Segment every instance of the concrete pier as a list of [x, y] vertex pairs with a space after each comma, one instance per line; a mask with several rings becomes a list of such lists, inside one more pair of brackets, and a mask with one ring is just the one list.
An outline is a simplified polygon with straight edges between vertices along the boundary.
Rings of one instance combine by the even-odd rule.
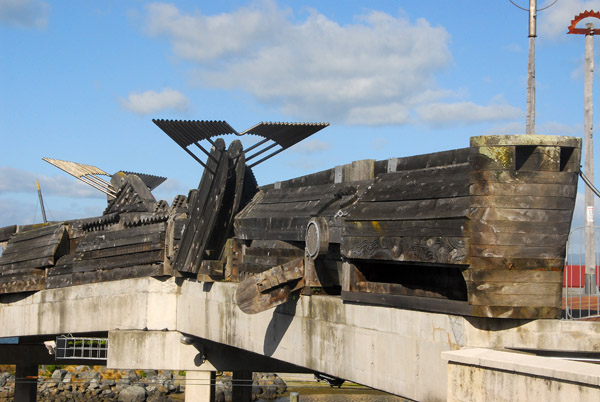
[[187, 280], [140, 278], [40, 291], [20, 298], [0, 297], [0, 337], [18, 336], [36, 342], [63, 334], [105, 333], [109, 340], [107, 367], [118, 368], [189, 370], [204, 378], [213, 370], [240, 371], [321, 372], [418, 401], [446, 401], [447, 394], [448, 363], [442, 353], [470, 347], [538, 351], [600, 354], [600, 327], [597, 323], [551, 320], [512, 320], [475, 318], [345, 303], [339, 297], [323, 296], [302, 297], [271, 310], [252, 315], [244, 314], [235, 303], [236, 283], [202, 283]]

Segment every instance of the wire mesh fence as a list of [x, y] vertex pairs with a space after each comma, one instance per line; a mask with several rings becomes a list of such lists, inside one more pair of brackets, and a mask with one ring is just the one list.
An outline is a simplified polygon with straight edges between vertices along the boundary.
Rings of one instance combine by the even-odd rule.
[[[600, 319], [600, 295], [598, 292], [599, 280], [598, 263], [600, 260], [600, 253], [597, 246], [600, 245], [600, 227], [594, 227], [594, 241], [595, 249], [593, 266], [586, 270], [585, 227], [581, 226], [571, 230], [567, 246], [566, 260], [563, 279], [563, 318], [568, 319]], [[586, 286], [586, 272], [587, 274], [588, 286]]]

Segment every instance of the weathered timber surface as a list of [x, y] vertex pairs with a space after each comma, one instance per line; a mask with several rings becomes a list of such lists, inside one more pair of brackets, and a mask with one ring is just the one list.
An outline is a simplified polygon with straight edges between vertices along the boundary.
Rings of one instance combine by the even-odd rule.
[[0, 293], [16, 293], [41, 290], [45, 288], [45, 276], [43, 270], [32, 269], [31, 271], [26, 274], [4, 275], [0, 276]]
[[221, 203], [229, 169], [229, 161], [225, 153], [225, 142], [221, 139], [216, 140], [207, 163], [208, 169], [205, 169], [198, 188], [198, 192], [190, 209], [190, 218], [175, 259], [174, 268], [179, 271], [197, 274], [207, 242], [214, 229], [215, 221], [221, 207]]
[[344, 237], [341, 244], [341, 253], [348, 258], [355, 259], [371, 259], [393, 261], [399, 261], [426, 262], [444, 264], [468, 264], [468, 239], [461, 237], [403, 237], [387, 236], [385, 237]]
[[41, 268], [53, 265], [59, 257], [69, 252], [69, 243], [67, 230], [63, 224], [55, 224], [44, 227], [20, 233], [16, 233], [10, 238], [0, 259], [0, 275], [21, 268]]
[[0, 243], [8, 241], [11, 236], [15, 233], [17, 229], [17, 225], [10, 225], [12, 226], [8, 226], [0, 228]]
[[351, 221], [347, 220], [344, 222], [342, 235], [345, 237], [369, 237], [392, 236], [427, 237], [438, 237], [442, 236], [457, 237], [468, 237], [471, 221], [465, 217], [464, 218], [431, 220], [415, 220], [395, 221], [385, 220]]
[[298, 258], [290, 262], [253, 276], [249, 277], [241, 282], [236, 292], [236, 302], [239, 308], [244, 312], [248, 314], [255, 314], [286, 302], [291, 296], [293, 292], [301, 289], [304, 285], [304, 273], [303, 258]]
[[362, 303], [376, 305], [389, 306], [407, 309], [434, 312], [467, 316], [473, 315], [477, 315], [473, 306], [464, 301], [451, 300], [428, 297], [411, 296], [385, 293], [378, 293], [352, 292], [342, 291], [341, 295], [344, 302], [357, 303]]
[[379, 203], [369, 202], [359, 203], [350, 210], [346, 219], [351, 221], [374, 220], [388, 220], [443, 219], [467, 217], [469, 213], [470, 202], [469, 197], [458, 197], [454, 198], [445, 198], [383, 202]]

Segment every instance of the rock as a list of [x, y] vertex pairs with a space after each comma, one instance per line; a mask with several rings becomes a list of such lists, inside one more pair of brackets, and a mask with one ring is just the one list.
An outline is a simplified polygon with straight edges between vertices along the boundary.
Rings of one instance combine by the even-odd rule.
[[287, 390], [287, 385], [283, 379], [276, 374], [273, 374], [274, 378], [274, 381], [273, 379], [274, 384], [277, 388], [277, 392], [278, 394], [282, 394], [286, 392]]
[[53, 382], [57, 383], [62, 382], [63, 379], [67, 373], [67, 370], [57, 369], [52, 373], [51, 377], [50, 377]]
[[134, 385], [129, 387], [125, 388], [121, 391], [120, 390], [118, 401], [121, 402], [144, 402], [146, 399], [146, 391], [142, 386]]
[[136, 370], [129, 370], [126, 372], [126, 376], [128, 380], [132, 383], [138, 382], [140, 378], [135, 371]]
[[162, 394], [156, 393], [148, 397], [146, 401], [149, 402], [170, 402], [173, 400], [172, 399]]
[[94, 379], [90, 381], [88, 388], [88, 390], [95, 390], [99, 388], [99, 381], [96, 379]]
[[67, 372], [63, 378], [62, 381], [64, 383], [69, 383], [71, 382], [74, 375], [72, 372]]

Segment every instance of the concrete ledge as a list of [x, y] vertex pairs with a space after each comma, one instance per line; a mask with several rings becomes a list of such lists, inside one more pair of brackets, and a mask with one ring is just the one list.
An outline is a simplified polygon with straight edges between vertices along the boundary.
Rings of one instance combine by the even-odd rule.
[[442, 352], [442, 358], [448, 362], [448, 401], [474, 401], [485, 400], [513, 401], [546, 400], [570, 400], [585, 401], [600, 400], [600, 366], [592, 364], [481, 348]]

